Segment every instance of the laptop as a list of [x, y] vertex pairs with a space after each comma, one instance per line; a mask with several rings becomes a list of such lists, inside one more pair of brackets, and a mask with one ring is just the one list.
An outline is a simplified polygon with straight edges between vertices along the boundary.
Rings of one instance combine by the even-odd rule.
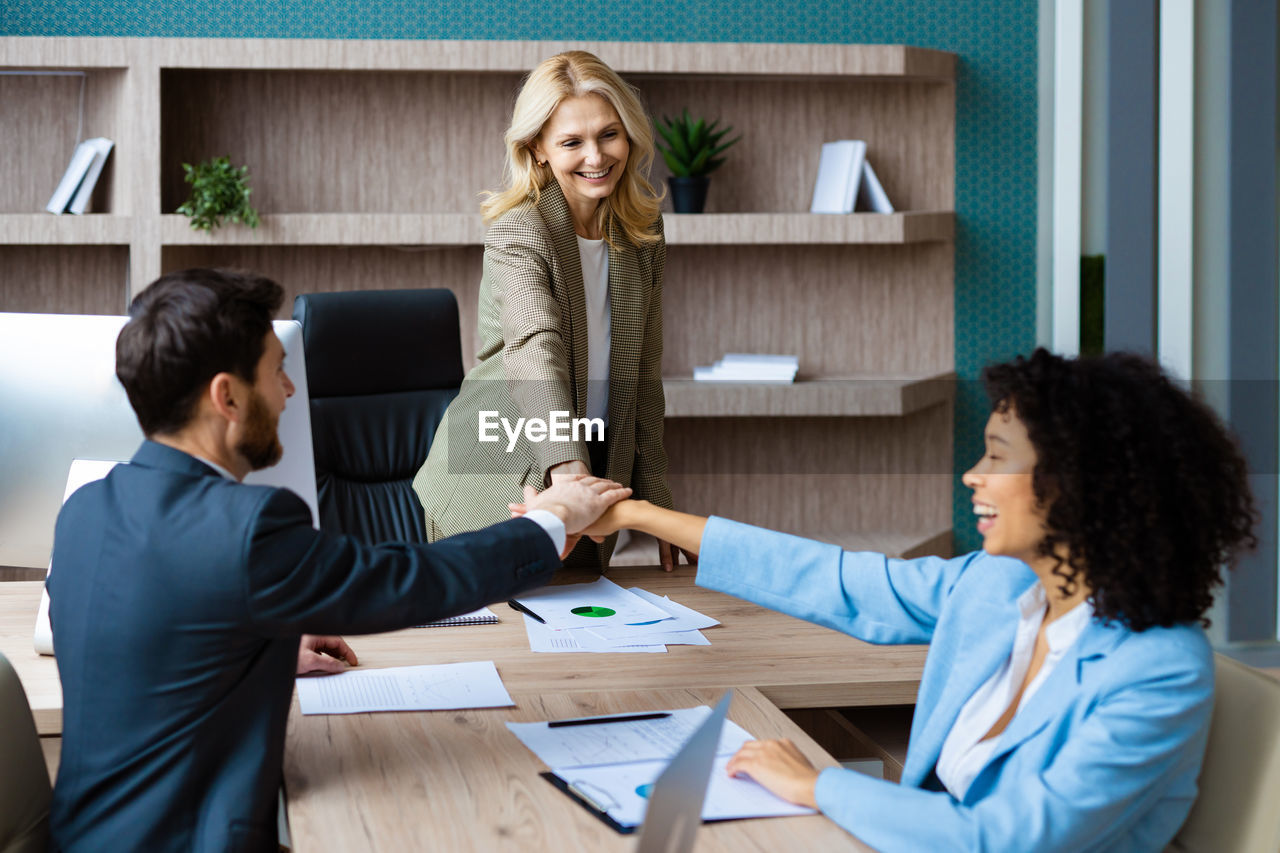
[[709, 716], [680, 750], [653, 785], [636, 853], [686, 853], [693, 850], [715, 755], [733, 692], [728, 690]]

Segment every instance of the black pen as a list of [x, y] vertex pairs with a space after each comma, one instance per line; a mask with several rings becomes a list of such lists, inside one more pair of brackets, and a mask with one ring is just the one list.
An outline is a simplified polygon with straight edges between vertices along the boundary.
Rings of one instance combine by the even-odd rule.
[[515, 600], [509, 600], [508, 603], [512, 609], [528, 615], [541, 624], [546, 624], [545, 620], [537, 614]]
[[548, 722], [548, 727], [560, 727], [582, 725], [640, 721], [664, 718], [672, 716], [670, 712], [647, 713], [617, 716], [569, 719], [552, 721]]

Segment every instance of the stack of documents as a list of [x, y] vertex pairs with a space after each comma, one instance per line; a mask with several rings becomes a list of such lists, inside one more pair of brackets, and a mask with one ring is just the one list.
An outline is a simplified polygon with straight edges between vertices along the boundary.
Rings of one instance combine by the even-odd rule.
[[[621, 827], [633, 827], [642, 823], [652, 785], [664, 768], [712, 711], [708, 706], [669, 711], [659, 715], [621, 715], [612, 723], [606, 717], [589, 724], [507, 723], [507, 727], [559, 777], [571, 791], [593, 804]], [[785, 802], [749, 778], [728, 777], [724, 766], [744, 743], [754, 738], [738, 725], [726, 719], [717, 749], [702, 814], [703, 820], [712, 820], [813, 814], [810, 809]], [[635, 716], [658, 717], [637, 720]]]
[[699, 629], [720, 625], [719, 621], [665, 598], [639, 588], [624, 589], [604, 577], [594, 582], [550, 587], [518, 599], [519, 604], [538, 618], [525, 615], [525, 625], [531, 649], [536, 652], [665, 653], [667, 645], [710, 645]]
[[789, 355], [776, 355], [731, 353], [726, 355], [714, 365], [710, 367], [694, 367], [694, 380], [701, 381], [749, 382], [785, 384], [794, 382], [798, 369], [798, 357]]

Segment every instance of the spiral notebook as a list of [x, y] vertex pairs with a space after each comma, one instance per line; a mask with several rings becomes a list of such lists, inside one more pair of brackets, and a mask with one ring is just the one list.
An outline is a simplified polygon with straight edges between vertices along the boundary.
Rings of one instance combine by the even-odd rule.
[[464, 625], [495, 624], [499, 622], [498, 618], [487, 606], [474, 611], [445, 619], [424, 624], [416, 627], [444, 627]]

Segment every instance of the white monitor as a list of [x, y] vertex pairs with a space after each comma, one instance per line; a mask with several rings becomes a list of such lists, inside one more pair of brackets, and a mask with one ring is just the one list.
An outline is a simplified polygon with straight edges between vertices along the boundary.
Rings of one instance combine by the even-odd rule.
[[[73, 458], [128, 461], [144, 438], [123, 389], [115, 376], [115, 339], [128, 317], [0, 313], [0, 566], [47, 568], [51, 554], [54, 523], [61, 504]], [[284, 453], [278, 466], [250, 475], [245, 481], [286, 487], [296, 492], [311, 508], [314, 523], [319, 524], [306, 372], [300, 325], [293, 321], [275, 321], [275, 330], [285, 347], [287, 372], [297, 388], [278, 424]]]

